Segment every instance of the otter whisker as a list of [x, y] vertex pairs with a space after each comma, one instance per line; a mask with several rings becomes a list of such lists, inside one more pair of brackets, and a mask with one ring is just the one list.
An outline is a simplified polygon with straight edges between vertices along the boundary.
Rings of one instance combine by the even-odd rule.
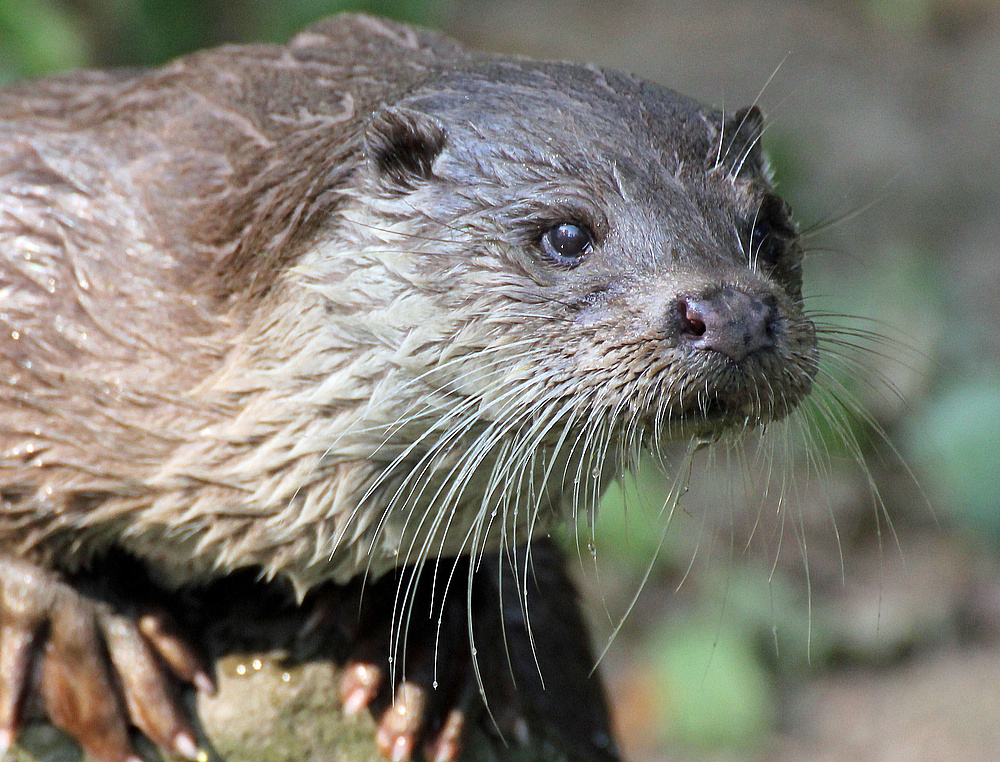
[[665, 540], [674, 512], [677, 508], [689, 482], [695, 453], [702, 444], [698, 439], [691, 439], [688, 444], [683, 461], [679, 468], [673, 483], [660, 509], [661, 515], [665, 514], [664, 525], [658, 545], [632, 598], [621, 615], [617, 624], [608, 637], [603, 649], [598, 654], [594, 669], [599, 665], [610, 648], [638, 600], [640, 594], [652, 573], [656, 557]]
[[[421, 480], [431, 467], [435, 457], [445, 450], [478, 422], [478, 418], [470, 413], [480, 404], [476, 398], [469, 398], [465, 402], [451, 406], [440, 421], [447, 424], [443, 433], [436, 433], [434, 428], [429, 428], [422, 434], [413, 440], [384, 470], [375, 484], [371, 486], [360, 502], [362, 504], [388, 479], [406, 462], [411, 453], [420, 452], [425, 441], [437, 436], [418, 461], [410, 466], [407, 477], [398, 485], [386, 511], [386, 515], [393, 505], [397, 504], [408, 484]], [[501, 402], [506, 396], [516, 399], [520, 390], [512, 389], [497, 398], [494, 402]], [[497, 376], [502, 378], [502, 373], [497, 370]], [[454, 424], [464, 421], [464, 426]]]
[[[477, 441], [480, 453], [467, 451], [453, 469], [451, 475], [445, 478], [441, 488], [431, 501], [433, 505], [449, 506], [456, 500], [467, 478], [474, 470], [482, 459], [494, 449], [494, 445], [497, 441], [506, 446], [503, 430], [491, 440], [484, 440], [482, 434]], [[448, 515], [449, 519], [445, 523], [445, 534], [446, 534], [452, 511], [440, 510], [436, 513], [425, 543], [424, 549], [418, 554], [418, 558], [422, 558], [428, 549], [427, 544], [438, 530], [438, 525], [442, 516]], [[492, 491], [487, 489], [484, 496], [482, 506], [484, 511], [488, 505]], [[441, 491], [446, 485], [450, 485], [450, 491], [443, 495], [442, 501]], [[465, 472], [459, 471], [459, 466], [463, 467]], [[423, 516], [418, 523], [423, 524]], [[511, 425], [519, 425], [516, 421]], [[462, 466], [463, 460], [467, 463]], [[410, 551], [405, 555], [410, 556]]]

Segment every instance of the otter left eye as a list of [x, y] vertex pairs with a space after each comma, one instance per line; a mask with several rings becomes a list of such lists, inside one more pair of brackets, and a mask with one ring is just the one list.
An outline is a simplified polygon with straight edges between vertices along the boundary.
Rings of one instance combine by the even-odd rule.
[[586, 227], [573, 223], [561, 223], [549, 229], [542, 235], [540, 243], [543, 254], [556, 264], [571, 266], [577, 265], [591, 249], [593, 244], [593, 237], [590, 231]]
[[759, 219], [755, 223], [750, 236], [750, 252], [751, 258], [768, 266], [774, 266], [780, 255], [780, 243], [774, 235], [772, 227], [766, 219]]
[[765, 197], [753, 218], [745, 221], [743, 230], [742, 239], [752, 262], [758, 263], [769, 268], [775, 268], [783, 258], [789, 243], [794, 240], [797, 232], [794, 224], [791, 220], [789, 207], [782, 198], [770, 193]]

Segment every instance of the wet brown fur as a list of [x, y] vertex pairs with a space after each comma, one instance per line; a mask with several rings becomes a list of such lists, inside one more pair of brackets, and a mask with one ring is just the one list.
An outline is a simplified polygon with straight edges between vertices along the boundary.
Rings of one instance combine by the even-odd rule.
[[[112, 545], [136, 555], [169, 585], [196, 582], [248, 565], [292, 578], [301, 588], [428, 557], [514, 545], [591, 505], [638, 448], [780, 418], [809, 391], [815, 371], [815, 334], [801, 307], [800, 254], [793, 239], [776, 267], [757, 264], [738, 233], [770, 190], [754, 114], [731, 119], [641, 80], [598, 69], [468, 53], [441, 36], [357, 15], [319, 23], [284, 46], [227, 47], [190, 56], [150, 73], [78, 73], [7, 88], [0, 102], [0, 549], [69, 571]], [[701, 294], [727, 284], [775, 301], [782, 317], [778, 349], [741, 366], [683, 350], [669, 316], [678, 295]], [[541, 261], [535, 243], [543, 224], [582, 216], [600, 238], [600, 255], [574, 270]]]

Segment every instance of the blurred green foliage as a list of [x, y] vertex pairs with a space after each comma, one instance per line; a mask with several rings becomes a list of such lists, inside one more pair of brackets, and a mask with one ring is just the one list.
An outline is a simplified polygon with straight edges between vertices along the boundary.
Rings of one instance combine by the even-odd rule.
[[[747, 548], [731, 538], [720, 540], [729, 509], [701, 499], [706, 491], [721, 495], [744, 486], [738, 474], [717, 475], [707, 467], [713, 455], [696, 455], [691, 487], [671, 513], [669, 496], [675, 492], [680, 452], [673, 463], [662, 469], [646, 461], [635, 475], [611, 486], [601, 503], [600, 517], [593, 529], [582, 517], [573, 536], [571, 528], [565, 542], [579, 558], [589, 590], [603, 590], [600, 606], [612, 630], [625, 616], [623, 634], [645, 613], [654, 617], [633, 658], [644, 664], [656, 692], [651, 698], [651, 712], [662, 748], [714, 749], [754, 747], [774, 731], [779, 710], [779, 679], [809, 670], [811, 661], [825, 662], [832, 646], [826, 611], [811, 611], [807, 592], [774, 564], [772, 555]], [[623, 648], [628, 637], [619, 633], [615, 648]], [[639, 588], [639, 603], [630, 611], [630, 603]]]
[[658, 726], [663, 742], [671, 746], [679, 744], [688, 747], [737, 747], [744, 751], [766, 738], [775, 729], [776, 699], [771, 677], [756, 657], [755, 651], [736, 619], [728, 616], [724, 622], [707, 618], [699, 620], [687, 620], [663, 627], [645, 646], [649, 653], [647, 660], [654, 677], [653, 684], [658, 687]]
[[899, 31], [910, 31], [927, 25], [932, 18], [934, 10], [934, 0], [858, 0], [858, 4], [867, 17], [891, 29]]
[[41, 0], [0, 0], [0, 81], [86, 65], [91, 60], [91, 52], [78, 19], [63, 4]]
[[991, 543], [994, 551], [1000, 550], [1000, 429], [1000, 382], [993, 376], [966, 379], [949, 385], [930, 402], [925, 412], [910, 422], [909, 443], [915, 458], [932, 478], [936, 489], [935, 504], [944, 509], [960, 526]]
[[347, 10], [365, 11], [409, 22], [432, 25], [437, 20], [439, 1], [431, 0], [237, 0], [0, 0], [0, 81], [86, 66], [154, 65], [199, 48], [228, 41], [282, 41], [318, 18]]

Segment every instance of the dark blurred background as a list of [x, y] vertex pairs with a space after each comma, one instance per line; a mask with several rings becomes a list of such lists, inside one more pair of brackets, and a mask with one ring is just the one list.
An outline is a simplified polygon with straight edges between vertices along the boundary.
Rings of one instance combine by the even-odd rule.
[[811, 410], [768, 433], [769, 445], [698, 455], [691, 485], [668, 520], [660, 512], [680, 464], [644, 469], [633, 482], [608, 494], [593, 541], [585, 525], [566, 538], [588, 596], [599, 650], [626, 617], [603, 661], [626, 754], [631, 760], [992, 760], [1000, 753], [1000, 258], [1000, 4], [995, 0], [710, 0], [700, 3], [497, 0], [345, 3], [319, 0], [0, 0], [0, 80], [80, 67], [155, 64], [200, 47], [231, 41], [281, 41], [318, 16], [358, 8], [446, 30], [472, 47], [592, 62], [632, 71], [728, 111], [757, 100], [770, 117], [765, 139], [781, 190], [798, 212], [808, 250], [806, 278], [811, 310], [855, 317], [828, 319], [823, 388]]

